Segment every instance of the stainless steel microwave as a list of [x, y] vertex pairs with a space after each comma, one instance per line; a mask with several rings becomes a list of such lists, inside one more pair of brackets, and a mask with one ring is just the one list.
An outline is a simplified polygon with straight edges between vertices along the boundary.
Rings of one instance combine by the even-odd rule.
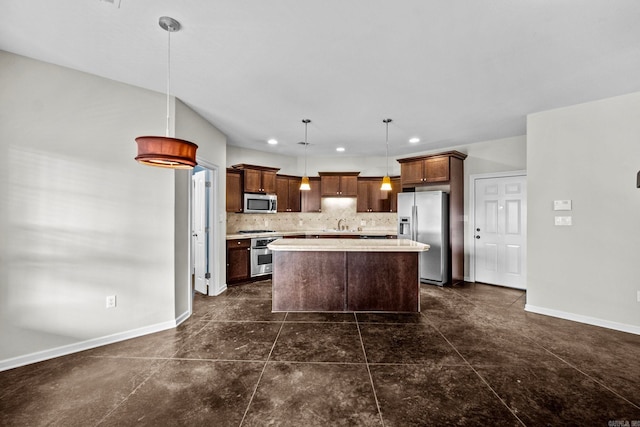
[[244, 213], [277, 213], [277, 196], [273, 194], [266, 194], [244, 193]]

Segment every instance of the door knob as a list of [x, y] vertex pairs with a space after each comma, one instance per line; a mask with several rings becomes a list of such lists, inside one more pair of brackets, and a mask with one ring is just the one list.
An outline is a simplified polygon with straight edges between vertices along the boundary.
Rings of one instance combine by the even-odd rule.
[[476, 231], [479, 232], [481, 231], [480, 228], [476, 228]]
[[475, 236], [476, 239], [480, 239], [480, 236], [478, 235]]

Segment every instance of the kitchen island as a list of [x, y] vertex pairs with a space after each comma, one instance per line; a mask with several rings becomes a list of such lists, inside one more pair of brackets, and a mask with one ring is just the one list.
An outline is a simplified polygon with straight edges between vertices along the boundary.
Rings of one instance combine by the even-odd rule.
[[429, 249], [429, 245], [403, 239], [358, 240], [337, 238], [333, 239], [279, 239], [267, 245], [273, 252], [272, 295], [272, 311], [277, 312], [293, 311], [304, 312], [420, 312], [419, 253]]

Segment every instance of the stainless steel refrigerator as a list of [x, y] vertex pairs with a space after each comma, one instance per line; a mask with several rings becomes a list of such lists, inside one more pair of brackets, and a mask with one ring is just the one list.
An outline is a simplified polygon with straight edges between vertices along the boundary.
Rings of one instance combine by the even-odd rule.
[[421, 253], [420, 264], [420, 278], [421, 282], [442, 286], [449, 281], [448, 256], [449, 251], [448, 202], [448, 194], [441, 191], [418, 191], [413, 193], [399, 193], [397, 206], [398, 218], [398, 238], [409, 239], [430, 245], [430, 250]]

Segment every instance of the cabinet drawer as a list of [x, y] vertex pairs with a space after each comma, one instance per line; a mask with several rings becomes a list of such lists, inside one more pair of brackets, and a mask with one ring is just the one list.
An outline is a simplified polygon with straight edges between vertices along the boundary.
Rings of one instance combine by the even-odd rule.
[[228, 249], [233, 248], [249, 248], [250, 246], [250, 239], [234, 239], [230, 240], [227, 240], [227, 247]]

